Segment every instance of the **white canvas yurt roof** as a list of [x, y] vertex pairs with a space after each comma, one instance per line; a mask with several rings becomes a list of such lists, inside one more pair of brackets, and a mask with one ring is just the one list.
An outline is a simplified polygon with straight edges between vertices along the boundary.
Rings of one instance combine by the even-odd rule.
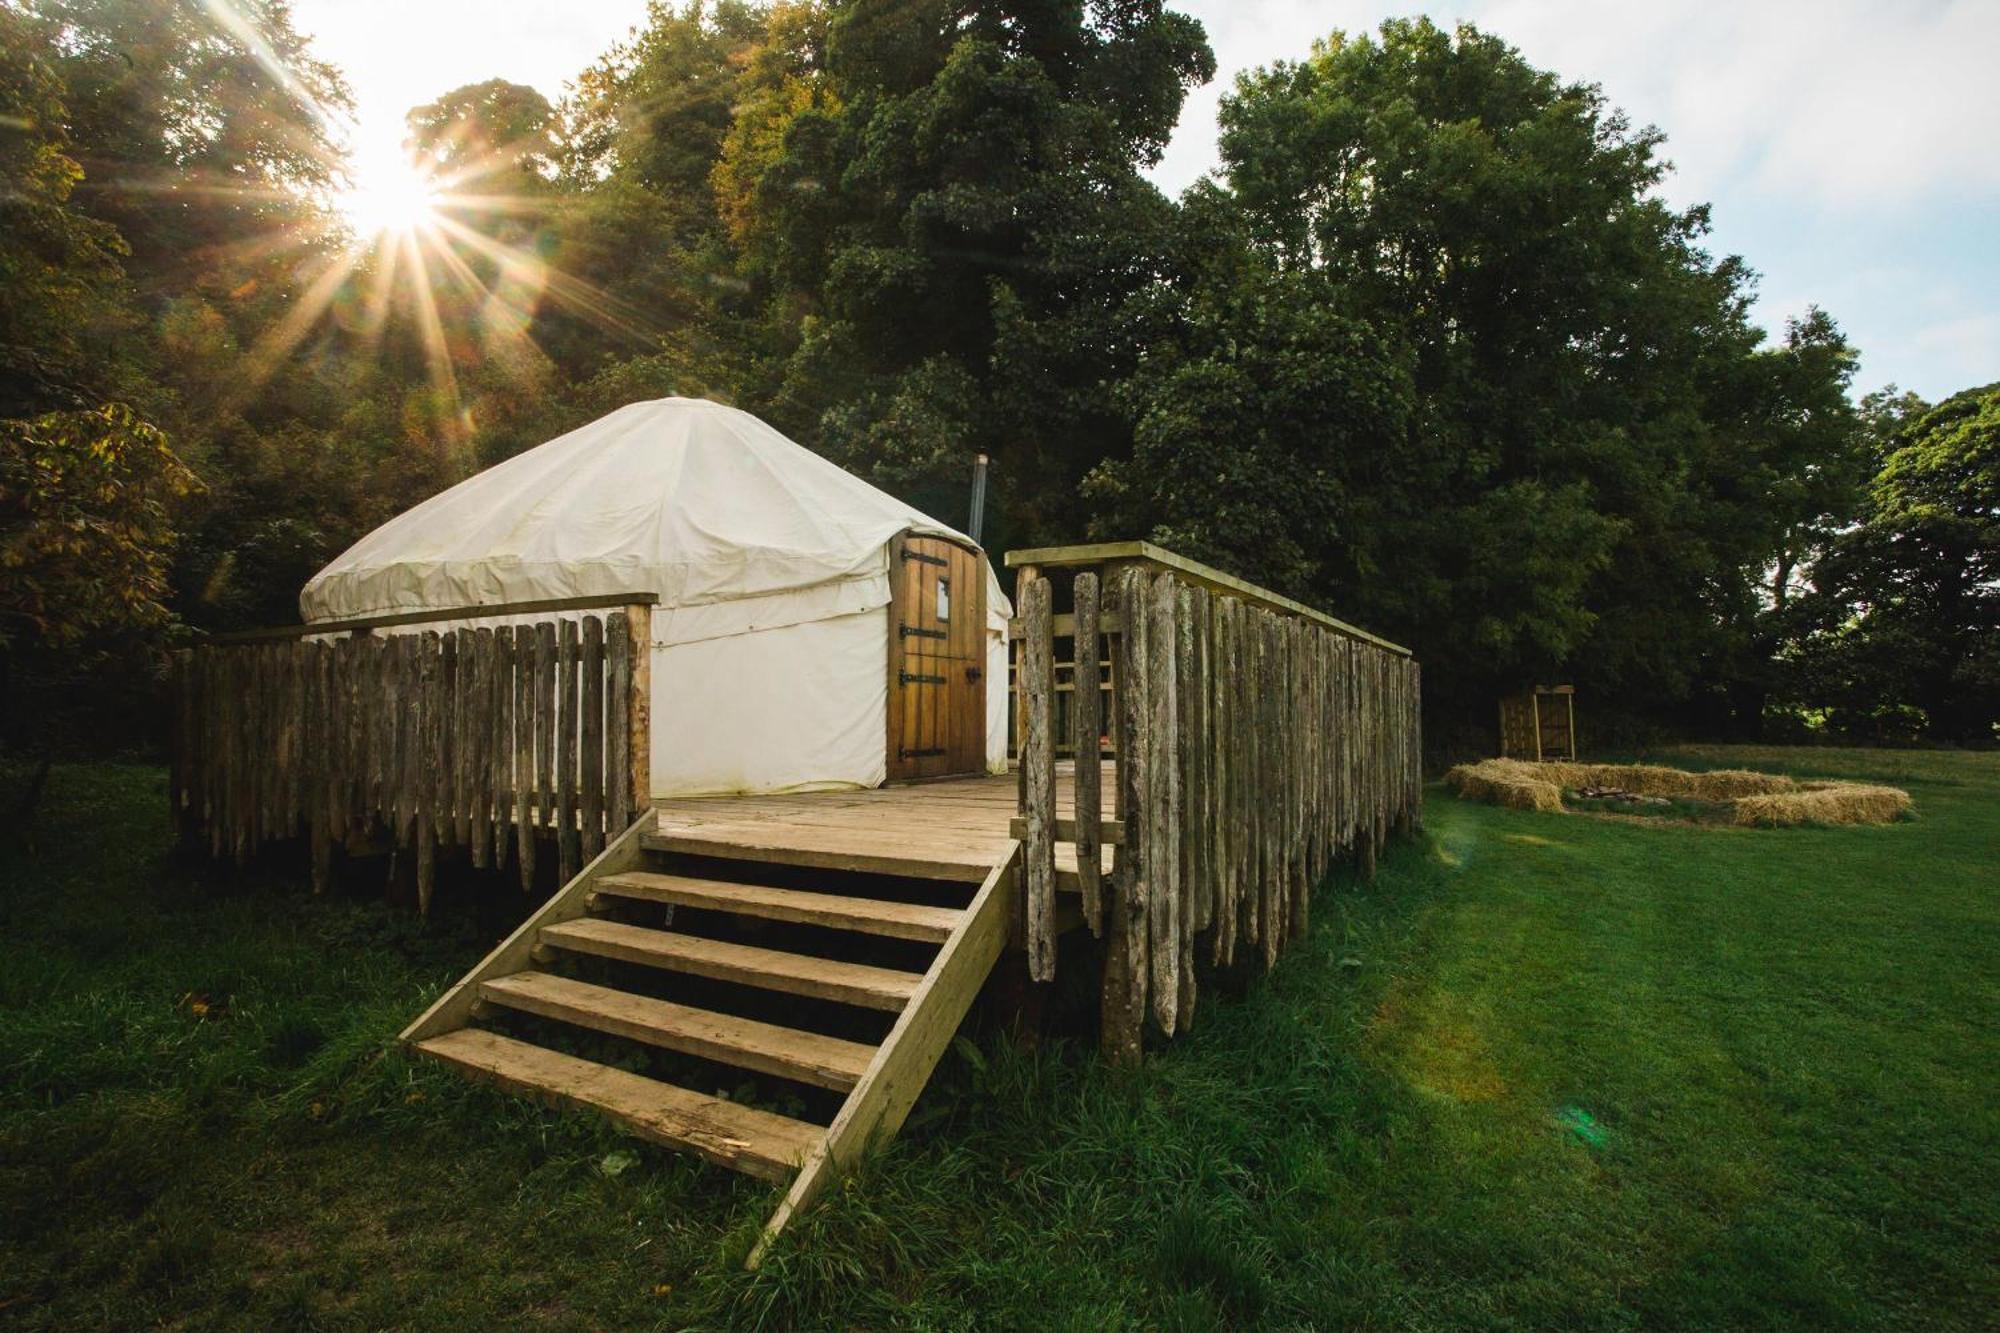
[[[960, 534], [804, 448], [749, 413], [706, 400], [677, 397], [634, 403], [467, 479], [369, 533], [310, 580], [300, 596], [306, 622], [433, 609], [644, 591], [657, 593], [656, 642], [689, 642], [866, 609], [887, 600], [876, 587], [884, 575], [884, 544], [904, 529], [955, 536]], [[1009, 607], [989, 575], [988, 611], [1004, 622]]]

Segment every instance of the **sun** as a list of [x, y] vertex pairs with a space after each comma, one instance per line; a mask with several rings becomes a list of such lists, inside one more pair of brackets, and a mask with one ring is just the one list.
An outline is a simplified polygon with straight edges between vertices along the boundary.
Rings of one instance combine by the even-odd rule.
[[398, 150], [355, 159], [352, 187], [335, 196], [335, 206], [361, 240], [369, 240], [387, 233], [405, 233], [426, 230], [435, 225], [441, 194], [439, 186]]

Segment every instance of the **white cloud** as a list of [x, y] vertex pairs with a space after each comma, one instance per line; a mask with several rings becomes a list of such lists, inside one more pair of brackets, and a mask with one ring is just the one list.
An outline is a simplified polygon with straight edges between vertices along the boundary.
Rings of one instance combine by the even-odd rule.
[[2000, 123], [2000, 82], [1992, 74], [1993, 53], [2000, 48], [2000, 6], [1989, 3], [1887, 4], [1853, 0], [1728, 5], [1675, 3], [1613, 8], [1564, 0], [1504, 0], [1474, 17], [1521, 48], [1528, 57], [1569, 77], [1599, 81], [1612, 101], [1667, 130], [1669, 154], [1681, 170], [1671, 193], [1685, 199], [1711, 198], [1732, 187], [1846, 209], [1896, 212], [1934, 196], [1959, 197], [2000, 189], [2000, 156], [1991, 152], [1991, 136]]
[[[1992, 68], [2000, 43], [2000, 4], [1979, 0], [1943, 3], [1882, 3], [1877, 0], [1801, 0], [1729, 5], [1686, 0], [1609, 4], [1587, 0], [1448, 0], [1427, 10], [1441, 25], [1467, 19], [1519, 47], [1529, 60], [1568, 79], [1595, 82], [1639, 124], [1659, 124], [1678, 170], [1668, 195], [1685, 203], [1744, 189], [1845, 208], [1902, 209], [1937, 195], [1955, 197], [2000, 190], [2000, 154], [1991, 149], [2000, 121], [2000, 82]], [[1376, 27], [1385, 11], [1355, 4], [1312, 4], [1294, 0], [1182, 1], [1181, 7], [1207, 23], [1221, 70], [1217, 83], [1191, 99], [1179, 135], [1156, 178], [1176, 189], [1213, 164], [1214, 110], [1236, 71], [1306, 54], [1312, 40], [1338, 27], [1355, 32]]]

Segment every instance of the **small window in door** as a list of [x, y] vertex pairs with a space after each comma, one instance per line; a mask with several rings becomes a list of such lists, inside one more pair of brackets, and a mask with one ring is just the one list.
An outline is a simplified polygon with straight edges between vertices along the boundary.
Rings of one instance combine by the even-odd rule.
[[948, 622], [950, 618], [950, 599], [949, 578], [940, 575], [937, 583], [936, 594], [936, 618], [941, 622]]

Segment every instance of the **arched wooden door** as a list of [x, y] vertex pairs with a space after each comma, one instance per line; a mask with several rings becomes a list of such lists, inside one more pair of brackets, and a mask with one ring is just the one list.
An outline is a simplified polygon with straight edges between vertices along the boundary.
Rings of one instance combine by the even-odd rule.
[[905, 533], [890, 544], [887, 776], [891, 781], [976, 773], [984, 770], [986, 741], [985, 576], [982, 553], [950, 539]]

